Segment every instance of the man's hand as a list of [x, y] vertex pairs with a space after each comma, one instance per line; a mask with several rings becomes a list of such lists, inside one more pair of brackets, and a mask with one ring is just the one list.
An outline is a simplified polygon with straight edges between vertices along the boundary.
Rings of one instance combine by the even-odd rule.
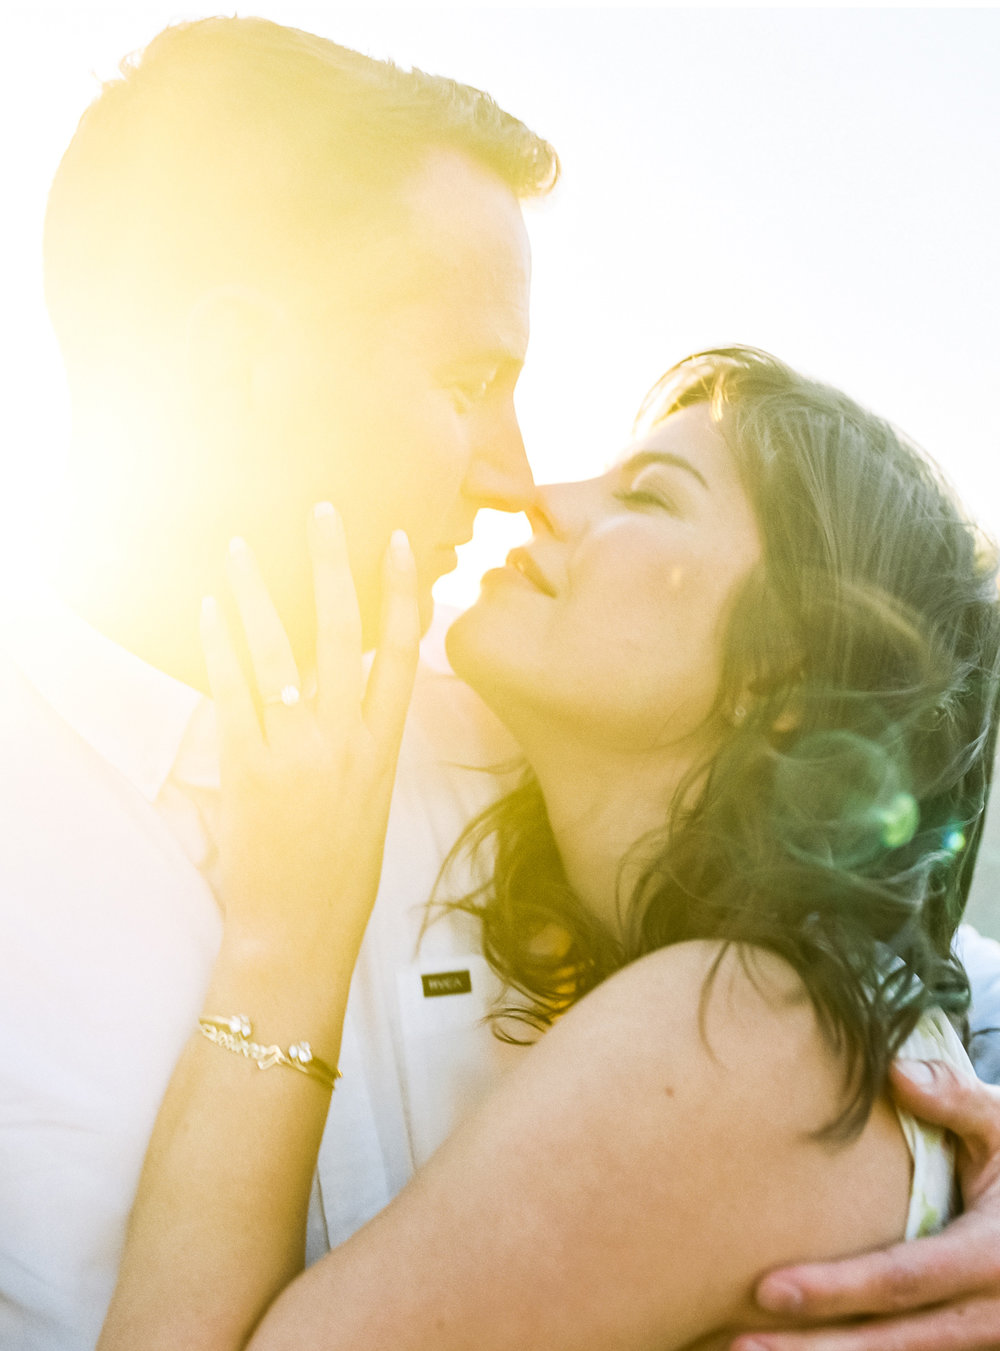
[[958, 1164], [965, 1212], [938, 1236], [898, 1244], [886, 1250], [839, 1262], [787, 1268], [768, 1274], [757, 1287], [757, 1301], [767, 1311], [809, 1320], [853, 1321], [848, 1325], [778, 1333], [752, 1332], [735, 1339], [731, 1351], [998, 1351], [1000, 1347], [1000, 1089], [960, 1077], [942, 1062], [908, 1062], [897, 1063], [892, 1072], [893, 1087], [900, 1103], [918, 1117], [951, 1130], [959, 1139]]

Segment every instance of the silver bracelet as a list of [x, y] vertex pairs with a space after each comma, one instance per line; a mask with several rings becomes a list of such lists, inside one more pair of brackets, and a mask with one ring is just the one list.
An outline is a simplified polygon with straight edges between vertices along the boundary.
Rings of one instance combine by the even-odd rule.
[[294, 1069], [318, 1081], [331, 1090], [335, 1087], [336, 1080], [342, 1077], [339, 1070], [313, 1054], [310, 1044], [306, 1041], [293, 1042], [285, 1052], [277, 1044], [263, 1045], [252, 1040], [253, 1026], [246, 1015], [234, 1015], [228, 1017], [204, 1016], [199, 1019], [199, 1028], [203, 1036], [212, 1043], [253, 1061], [261, 1071], [279, 1065]]

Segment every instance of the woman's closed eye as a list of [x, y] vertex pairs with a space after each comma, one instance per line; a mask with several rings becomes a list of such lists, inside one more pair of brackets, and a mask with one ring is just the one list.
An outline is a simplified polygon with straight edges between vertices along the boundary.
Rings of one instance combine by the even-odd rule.
[[615, 499], [629, 506], [647, 506], [664, 510], [673, 513], [679, 509], [676, 495], [665, 481], [662, 474], [652, 472], [638, 475], [632, 482], [625, 485], [615, 492]]

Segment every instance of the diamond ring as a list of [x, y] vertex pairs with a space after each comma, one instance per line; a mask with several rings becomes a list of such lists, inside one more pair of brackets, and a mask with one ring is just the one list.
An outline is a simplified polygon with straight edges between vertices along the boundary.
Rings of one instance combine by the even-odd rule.
[[299, 688], [293, 684], [287, 684], [276, 694], [262, 699], [262, 706], [267, 707], [272, 705], [281, 704], [287, 707], [294, 707], [299, 701], [301, 696]]

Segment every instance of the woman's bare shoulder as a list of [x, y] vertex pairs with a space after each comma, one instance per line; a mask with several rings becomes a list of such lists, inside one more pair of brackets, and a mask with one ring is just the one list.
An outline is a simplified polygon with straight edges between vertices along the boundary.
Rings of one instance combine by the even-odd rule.
[[[899, 1237], [905, 1214], [908, 1175], [904, 1148], [886, 1121], [851, 1144], [833, 1150], [814, 1138], [836, 1104], [837, 1072], [795, 972], [769, 955], [692, 942], [659, 951], [623, 969], [567, 1013], [380, 1218], [306, 1278], [338, 1303], [345, 1340], [320, 1340], [319, 1347], [419, 1346], [419, 1330], [433, 1320], [438, 1347], [544, 1345], [556, 1348], [683, 1347], [716, 1330], [752, 1321], [752, 1284], [767, 1268], [789, 1260], [851, 1252]], [[369, 1272], [396, 1272], [394, 1290], [370, 1301], [359, 1324], [342, 1318]], [[288, 1326], [296, 1337], [313, 1328], [295, 1321]]]
[[664, 947], [626, 966], [576, 1005], [559, 1024], [560, 1054], [572, 1054], [577, 1039], [592, 1050], [599, 1043], [616, 1062], [628, 1046], [636, 1056], [647, 1056], [650, 1069], [673, 1062], [708, 1078], [723, 1096], [754, 1083], [771, 1086], [774, 1074], [795, 1070], [807, 1074], [821, 1096], [840, 1093], [843, 1066], [827, 1041], [801, 977], [782, 957], [759, 947], [700, 940]]

